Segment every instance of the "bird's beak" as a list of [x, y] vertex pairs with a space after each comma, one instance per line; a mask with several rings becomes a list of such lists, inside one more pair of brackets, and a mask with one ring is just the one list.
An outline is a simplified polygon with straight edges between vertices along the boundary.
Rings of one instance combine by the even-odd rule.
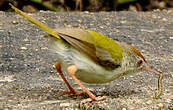
[[158, 92], [155, 97], [155, 98], [159, 98], [161, 96], [162, 92], [162, 84], [163, 74], [160, 72], [152, 68], [151, 66], [147, 65], [147, 66], [143, 68], [143, 70], [151, 72], [154, 74], [158, 75], [159, 76], [158, 81]]

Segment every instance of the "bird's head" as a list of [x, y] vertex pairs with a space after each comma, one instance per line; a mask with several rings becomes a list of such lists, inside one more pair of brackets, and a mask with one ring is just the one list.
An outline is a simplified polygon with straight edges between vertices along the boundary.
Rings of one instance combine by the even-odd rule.
[[[155, 97], [155, 98], [159, 98], [161, 96], [162, 92], [162, 84], [163, 74], [155, 69], [151, 67], [147, 61], [141, 53], [140, 51], [133, 47], [124, 43], [119, 43], [121, 47], [123, 50], [123, 55], [124, 55], [122, 63], [122, 68], [125, 68], [126, 70], [125, 69], [126, 73], [124, 74], [128, 74], [131, 72], [132, 73], [143, 71], [147, 71], [157, 75], [159, 76], [158, 81], [158, 92]], [[128, 72], [129, 70], [129, 73]]]
[[134, 47], [129, 45], [125, 43], [119, 43], [123, 51], [123, 55], [122, 66], [123, 67], [130, 70], [130, 71], [134, 72], [145, 71], [149, 71], [153, 73], [153, 72], [157, 74], [159, 74], [161, 73], [157, 71], [152, 68], [147, 61], [140, 51], [135, 48]]

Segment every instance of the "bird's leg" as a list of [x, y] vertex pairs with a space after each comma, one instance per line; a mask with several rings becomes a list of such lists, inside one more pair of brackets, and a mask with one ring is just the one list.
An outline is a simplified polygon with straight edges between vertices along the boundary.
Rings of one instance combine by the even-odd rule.
[[61, 65], [60, 62], [57, 62], [55, 65], [57, 71], [66, 84], [70, 91], [62, 91], [64, 95], [65, 94], [69, 94], [80, 95], [78, 96], [83, 95], [85, 94], [82, 92], [79, 93], [74, 90], [69, 83], [65, 77], [61, 69]]
[[84, 103], [92, 101], [100, 101], [106, 99], [106, 96], [98, 97], [97, 97], [91, 92], [81, 83], [79, 79], [76, 78], [75, 73], [77, 70], [77, 66], [73, 65], [72, 65], [68, 67], [67, 70], [68, 73], [77, 84], [88, 94], [90, 98], [85, 99], [81, 102]]

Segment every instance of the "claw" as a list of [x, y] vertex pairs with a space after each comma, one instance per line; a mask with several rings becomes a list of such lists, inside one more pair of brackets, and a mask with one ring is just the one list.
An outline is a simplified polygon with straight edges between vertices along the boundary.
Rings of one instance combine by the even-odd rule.
[[103, 97], [99, 96], [98, 97], [92, 98], [88, 98], [83, 100], [82, 103], [85, 103], [93, 101], [102, 101], [106, 99], [106, 96], [101, 96]]

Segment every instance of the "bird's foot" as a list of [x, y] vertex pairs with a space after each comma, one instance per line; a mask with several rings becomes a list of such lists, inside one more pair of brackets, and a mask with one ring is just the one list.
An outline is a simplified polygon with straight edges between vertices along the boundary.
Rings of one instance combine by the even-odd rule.
[[100, 96], [96, 97], [92, 98], [94, 97], [90, 98], [88, 98], [83, 100], [82, 103], [85, 103], [93, 101], [101, 101], [106, 99], [106, 96], [101, 96], [103, 97]]
[[85, 87], [75, 75], [75, 73], [77, 70], [78, 69], [76, 65], [72, 65], [68, 67], [67, 70], [68, 73], [72, 78], [83, 90], [84, 91], [86, 91], [84, 92], [88, 94], [90, 98], [85, 99], [81, 102], [84, 103], [86, 103], [92, 101], [101, 101], [106, 99], [106, 96], [99, 97], [101, 96], [97, 97]]

